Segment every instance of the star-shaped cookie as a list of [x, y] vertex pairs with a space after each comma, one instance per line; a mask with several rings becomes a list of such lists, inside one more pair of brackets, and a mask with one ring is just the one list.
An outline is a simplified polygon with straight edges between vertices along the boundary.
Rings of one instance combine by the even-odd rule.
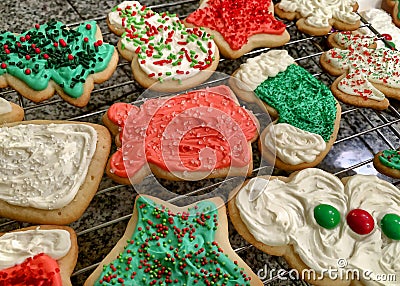
[[244, 0], [204, 0], [200, 2], [200, 7], [185, 19], [185, 24], [191, 27], [205, 27], [208, 32], [215, 36], [215, 41], [224, 57], [234, 59], [239, 57], [257, 47], [274, 47], [281, 46], [288, 42], [290, 38], [286, 28], [285, 24], [275, 18], [273, 14], [273, 4], [271, 0], [252, 1]]

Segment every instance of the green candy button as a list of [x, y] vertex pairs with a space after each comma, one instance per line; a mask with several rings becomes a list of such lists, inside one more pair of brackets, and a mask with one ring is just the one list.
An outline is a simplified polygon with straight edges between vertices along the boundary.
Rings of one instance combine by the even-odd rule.
[[326, 204], [320, 204], [314, 208], [314, 217], [318, 224], [322, 227], [328, 229], [332, 229], [336, 227], [340, 222], [340, 214], [338, 210], [334, 207], [330, 205]]
[[382, 230], [387, 237], [394, 240], [400, 240], [400, 216], [395, 214], [386, 214], [382, 219], [380, 223], [381, 225]]

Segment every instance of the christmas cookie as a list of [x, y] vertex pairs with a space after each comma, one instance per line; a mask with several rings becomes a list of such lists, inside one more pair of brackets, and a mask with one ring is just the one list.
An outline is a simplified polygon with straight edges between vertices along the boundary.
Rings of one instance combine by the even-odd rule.
[[75, 233], [71, 228], [67, 227], [44, 225], [39, 226], [34, 226], [0, 234], [0, 285], [9, 286], [41, 285], [62, 286], [71, 286], [70, 277], [74, 269], [77, 260], [78, 254], [77, 238]]
[[[229, 203], [229, 214], [236, 229], [244, 238], [256, 247], [270, 255], [283, 256], [292, 267], [301, 273], [308, 270], [315, 274], [300, 276], [315, 285], [361, 285], [395, 285], [400, 278], [398, 261], [400, 254], [400, 193], [397, 187], [372, 175], [355, 175], [341, 180], [335, 176], [319, 169], [309, 168], [292, 174], [288, 177], [257, 177], [250, 180], [239, 190], [233, 191]], [[382, 280], [383, 274], [392, 280]], [[351, 275], [358, 272], [359, 276]]]
[[380, 152], [375, 155], [374, 158], [373, 163], [375, 168], [381, 173], [394, 178], [400, 178], [400, 151], [398, 150], [389, 149]]
[[155, 285], [225, 285], [256, 286], [263, 285], [261, 281], [235, 252], [231, 248], [228, 237], [228, 224], [224, 204], [221, 198], [205, 200], [186, 207], [180, 208], [154, 197], [138, 196], [136, 202], [133, 216], [129, 222], [124, 235], [113, 249], [90, 276], [84, 285], [115, 285], [115, 284], [140, 286]]
[[388, 12], [392, 16], [392, 20], [395, 25], [400, 27], [400, 19], [399, 4], [399, 0], [382, 0], [382, 9], [383, 9]]
[[398, 64], [400, 57], [400, 52], [387, 48], [372, 48], [375, 40], [369, 36], [357, 35], [342, 32], [344, 33], [334, 33], [329, 37], [330, 42], [334, 42], [341, 48], [334, 48], [322, 54], [320, 61], [321, 66], [329, 73], [335, 76], [340, 76], [331, 84], [331, 89], [334, 95], [341, 101], [348, 104], [360, 107], [368, 107], [380, 110], [386, 109], [390, 104], [386, 97], [400, 99], [400, 74], [398, 70]]
[[88, 123], [61, 121], [24, 121], [17, 123], [8, 124], [0, 126], [0, 216], [27, 222], [43, 224], [68, 224], [76, 220], [82, 215], [96, 192], [104, 171], [110, 149], [111, 141], [110, 134], [104, 126]]
[[115, 69], [118, 62], [118, 54], [113, 46], [102, 42], [101, 33], [95, 21], [88, 21], [80, 25], [75, 29], [68, 29], [63, 23], [52, 21], [42, 25], [36, 24], [35, 27], [19, 35], [9, 32], [0, 33], [0, 88], [10, 86], [27, 98], [35, 102], [40, 102], [50, 98], [57, 92], [66, 102], [79, 107], [83, 107], [88, 103], [94, 83], [100, 83], [110, 78]]
[[11, 122], [22, 121], [24, 117], [24, 110], [18, 105], [8, 101], [2, 98], [0, 98], [0, 124]]
[[281, 46], [288, 42], [290, 38], [285, 25], [274, 17], [273, 10], [273, 4], [271, 0], [252, 1], [240, 0], [201, 0], [199, 8], [185, 19], [185, 25], [192, 27], [205, 27], [206, 31], [215, 36], [215, 41], [222, 55], [227, 58], [235, 59], [256, 48], [261, 47], [276, 47]]
[[272, 50], [254, 58], [250, 58], [235, 71], [230, 82], [233, 89], [238, 96], [247, 101], [255, 101], [260, 98], [275, 121], [271, 124], [261, 133], [259, 143], [263, 157], [280, 169], [287, 170], [297, 170], [315, 166], [326, 156], [335, 141], [339, 127], [341, 112], [340, 106], [333, 96], [329, 89], [303, 68], [295, 64], [293, 58], [284, 50]]
[[[167, 12], [157, 13], [135, 1], [125, 1], [112, 9], [107, 20], [109, 27], [114, 33], [121, 36], [118, 46], [118, 50], [124, 58], [132, 62], [132, 72], [136, 81], [145, 88], [164, 91], [179, 91], [194, 87], [208, 79], [219, 63], [219, 52], [211, 36], [203, 28], [196, 28], [190, 29], [186, 28], [176, 15]], [[162, 84], [154, 84], [159, 82]]]
[[[362, 11], [360, 14], [367, 22], [371, 24], [371, 26], [385, 38], [390, 46], [391, 47], [396, 48], [400, 47], [400, 29], [394, 25], [391, 20], [391, 16], [384, 11], [380, 9], [371, 9], [366, 11]], [[368, 27], [365, 27], [358, 29], [370, 36], [376, 37], [376, 34]], [[384, 41], [377, 41], [377, 46], [381, 47], [385, 46]]]
[[231, 90], [226, 86], [218, 86], [174, 96], [148, 99], [139, 107], [123, 103], [117, 103], [111, 106], [103, 117], [103, 121], [116, 137], [116, 143], [119, 148], [112, 156], [109, 161], [106, 170], [107, 174], [114, 180], [122, 184], [139, 183], [146, 176], [152, 172], [158, 177], [174, 180], [194, 180], [230, 176], [245, 176], [252, 172], [252, 154], [251, 143], [258, 138], [258, 122], [254, 115], [239, 105]]
[[329, 0], [325, 1], [317, 0], [283, 0], [275, 5], [275, 13], [281, 18], [291, 20], [298, 19], [296, 25], [299, 30], [307, 34], [318, 36], [327, 35], [333, 27], [338, 30], [346, 30], [344, 31], [356, 30], [360, 25], [360, 17], [356, 12], [358, 8], [357, 0]]

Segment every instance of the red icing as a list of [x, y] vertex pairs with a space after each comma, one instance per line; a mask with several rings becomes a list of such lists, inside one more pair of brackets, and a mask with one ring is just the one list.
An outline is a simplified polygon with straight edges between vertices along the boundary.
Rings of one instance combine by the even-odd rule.
[[3, 286], [61, 286], [62, 283], [59, 266], [57, 261], [46, 255], [42, 253], [37, 255], [32, 258], [26, 259], [22, 264], [11, 267], [0, 271], [0, 285]]
[[360, 209], [354, 209], [348, 213], [346, 220], [351, 229], [358, 234], [359, 234], [363, 235], [368, 234], [374, 229], [374, 222], [373, 218], [367, 211]]
[[259, 1], [251, 0], [208, 0], [206, 7], [197, 10], [188, 16], [186, 21], [197, 26], [203, 26], [219, 32], [230, 46], [232, 50], [238, 50], [247, 43], [249, 37], [258, 34], [269, 34], [280, 35], [285, 31], [286, 25], [277, 20], [269, 10], [272, 4], [270, 0], [263, 0]]
[[[204, 90], [195, 91], [168, 98], [149, 99], [139, 108], [120, 103], [111, 107], [108, 116], [117, 125], [124, 128], [120, 135], [123, 146], [111, 157], [111, 166], [112, 172], [121, 177], [132, 177], [147, 162], [154, 164], [167, 171], [209, 171], [229, 167], [245, 167], [251, 159], [248, 142], [257, 135], [257, 125], [254, 121], [254, 117], [232, 100], [229, 87], [221, 86]], [[125, 121], [129, 112], [129, 121]]]

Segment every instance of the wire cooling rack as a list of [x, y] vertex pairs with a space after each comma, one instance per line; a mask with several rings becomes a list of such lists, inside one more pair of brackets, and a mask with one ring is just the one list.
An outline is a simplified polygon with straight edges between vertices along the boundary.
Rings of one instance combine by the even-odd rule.
[[[327, 157], [318, 167], [342, 177], [357, 173], [368, 174], [378, 174], [372, 165], [373, 154], [383, 149], [396, 148], [400, 145], [400, 135], [399, 131], [400, 115], [397, 102], [391, 100], [391, 105], [386, 111], [378, 112], [373, 110], [356, 108], [342, 104], [342, 120], [337, 140]], [[81, 285], [102, 259], [112, 248], [123, 234], [128, 220], [131, 216], [135, 192], [132, 187], [119, 185], [104, 176], [98, 191], [86, 212], [77, 222], [70, 224], [78, 234], [79, 254], [78, 262], [72, 277], [72, 285]], [[116, 71], [110, 80], [94, 88], [89, 105], [81, 109], [70, 106], [57, 96], [39, 104], [33, 104], [11, 89], [0, 89], [0, 96], [20, 104], [25, 109], [25, 120], [40, 119], [82, 121], [101, 123], [101, 117], [113, 102], [134, 102], [144, 90], [131, 78], [130, 64], [121, 58]], [[229, 237], [235, 250], [253, 269], [257, 273], [260, 269], [267, 270], [264, 274], [264, 285], [308, 285], [302, 280], [286, 280], [285, 272], [290, 269], [282, 258], [270, 256], [259, 251], [241, 239], [230, 223], [229, 228]], [[291, 41], [281, 48], [288, 50], [289, 54], [295, 58], [297, 63], [307, 69], [317, 78], [329, 86], [335, 79], [322, 71], [318, 63], [320, 55], [327, 50], [326, 37], [313, 37], [300, 33], [293, 22], [286, 21], [287, 28], [291, 36]], [[149, 6], [157, 11], [169, 11], [177, 13], [183, 18], [198, 6], [198, 0], [183, 0]], [[162, 182], [166, 187], [188, 192], [193, 195], [206, 191], [219, 185], [221, 181], [215, 180], [203, 187], [193, 184]], [[257, 49], [236, 60], [221, 60], [218, 70], [229, 75], [246, 60], [268, 50], [269, 49]], [[106, 16], [91, 18], [97, 21], [101, 28], [105, 41], [115, 45], [119, 38], [108, 31], [105, 22]], [[0, 218], [0, 231], [3, 232], [27, 226], [28, 224]], [[363, 19], [362, 26], [372, 31], [378, 39], [385, 42], [384, 38]], [[282, 269], [283, 278], [267, 271], [272, 269]], [[399, 182], [379, 174], [379, 176], [393, 183], [397, 186]], [[72, 28], [83, 22], [68, 23]], [[262, 171], [259, 167], [252, 174]], [[260, 156], [255, 149], [255, 157]], [[280, 171], [275, 170], [275, 175]]]

